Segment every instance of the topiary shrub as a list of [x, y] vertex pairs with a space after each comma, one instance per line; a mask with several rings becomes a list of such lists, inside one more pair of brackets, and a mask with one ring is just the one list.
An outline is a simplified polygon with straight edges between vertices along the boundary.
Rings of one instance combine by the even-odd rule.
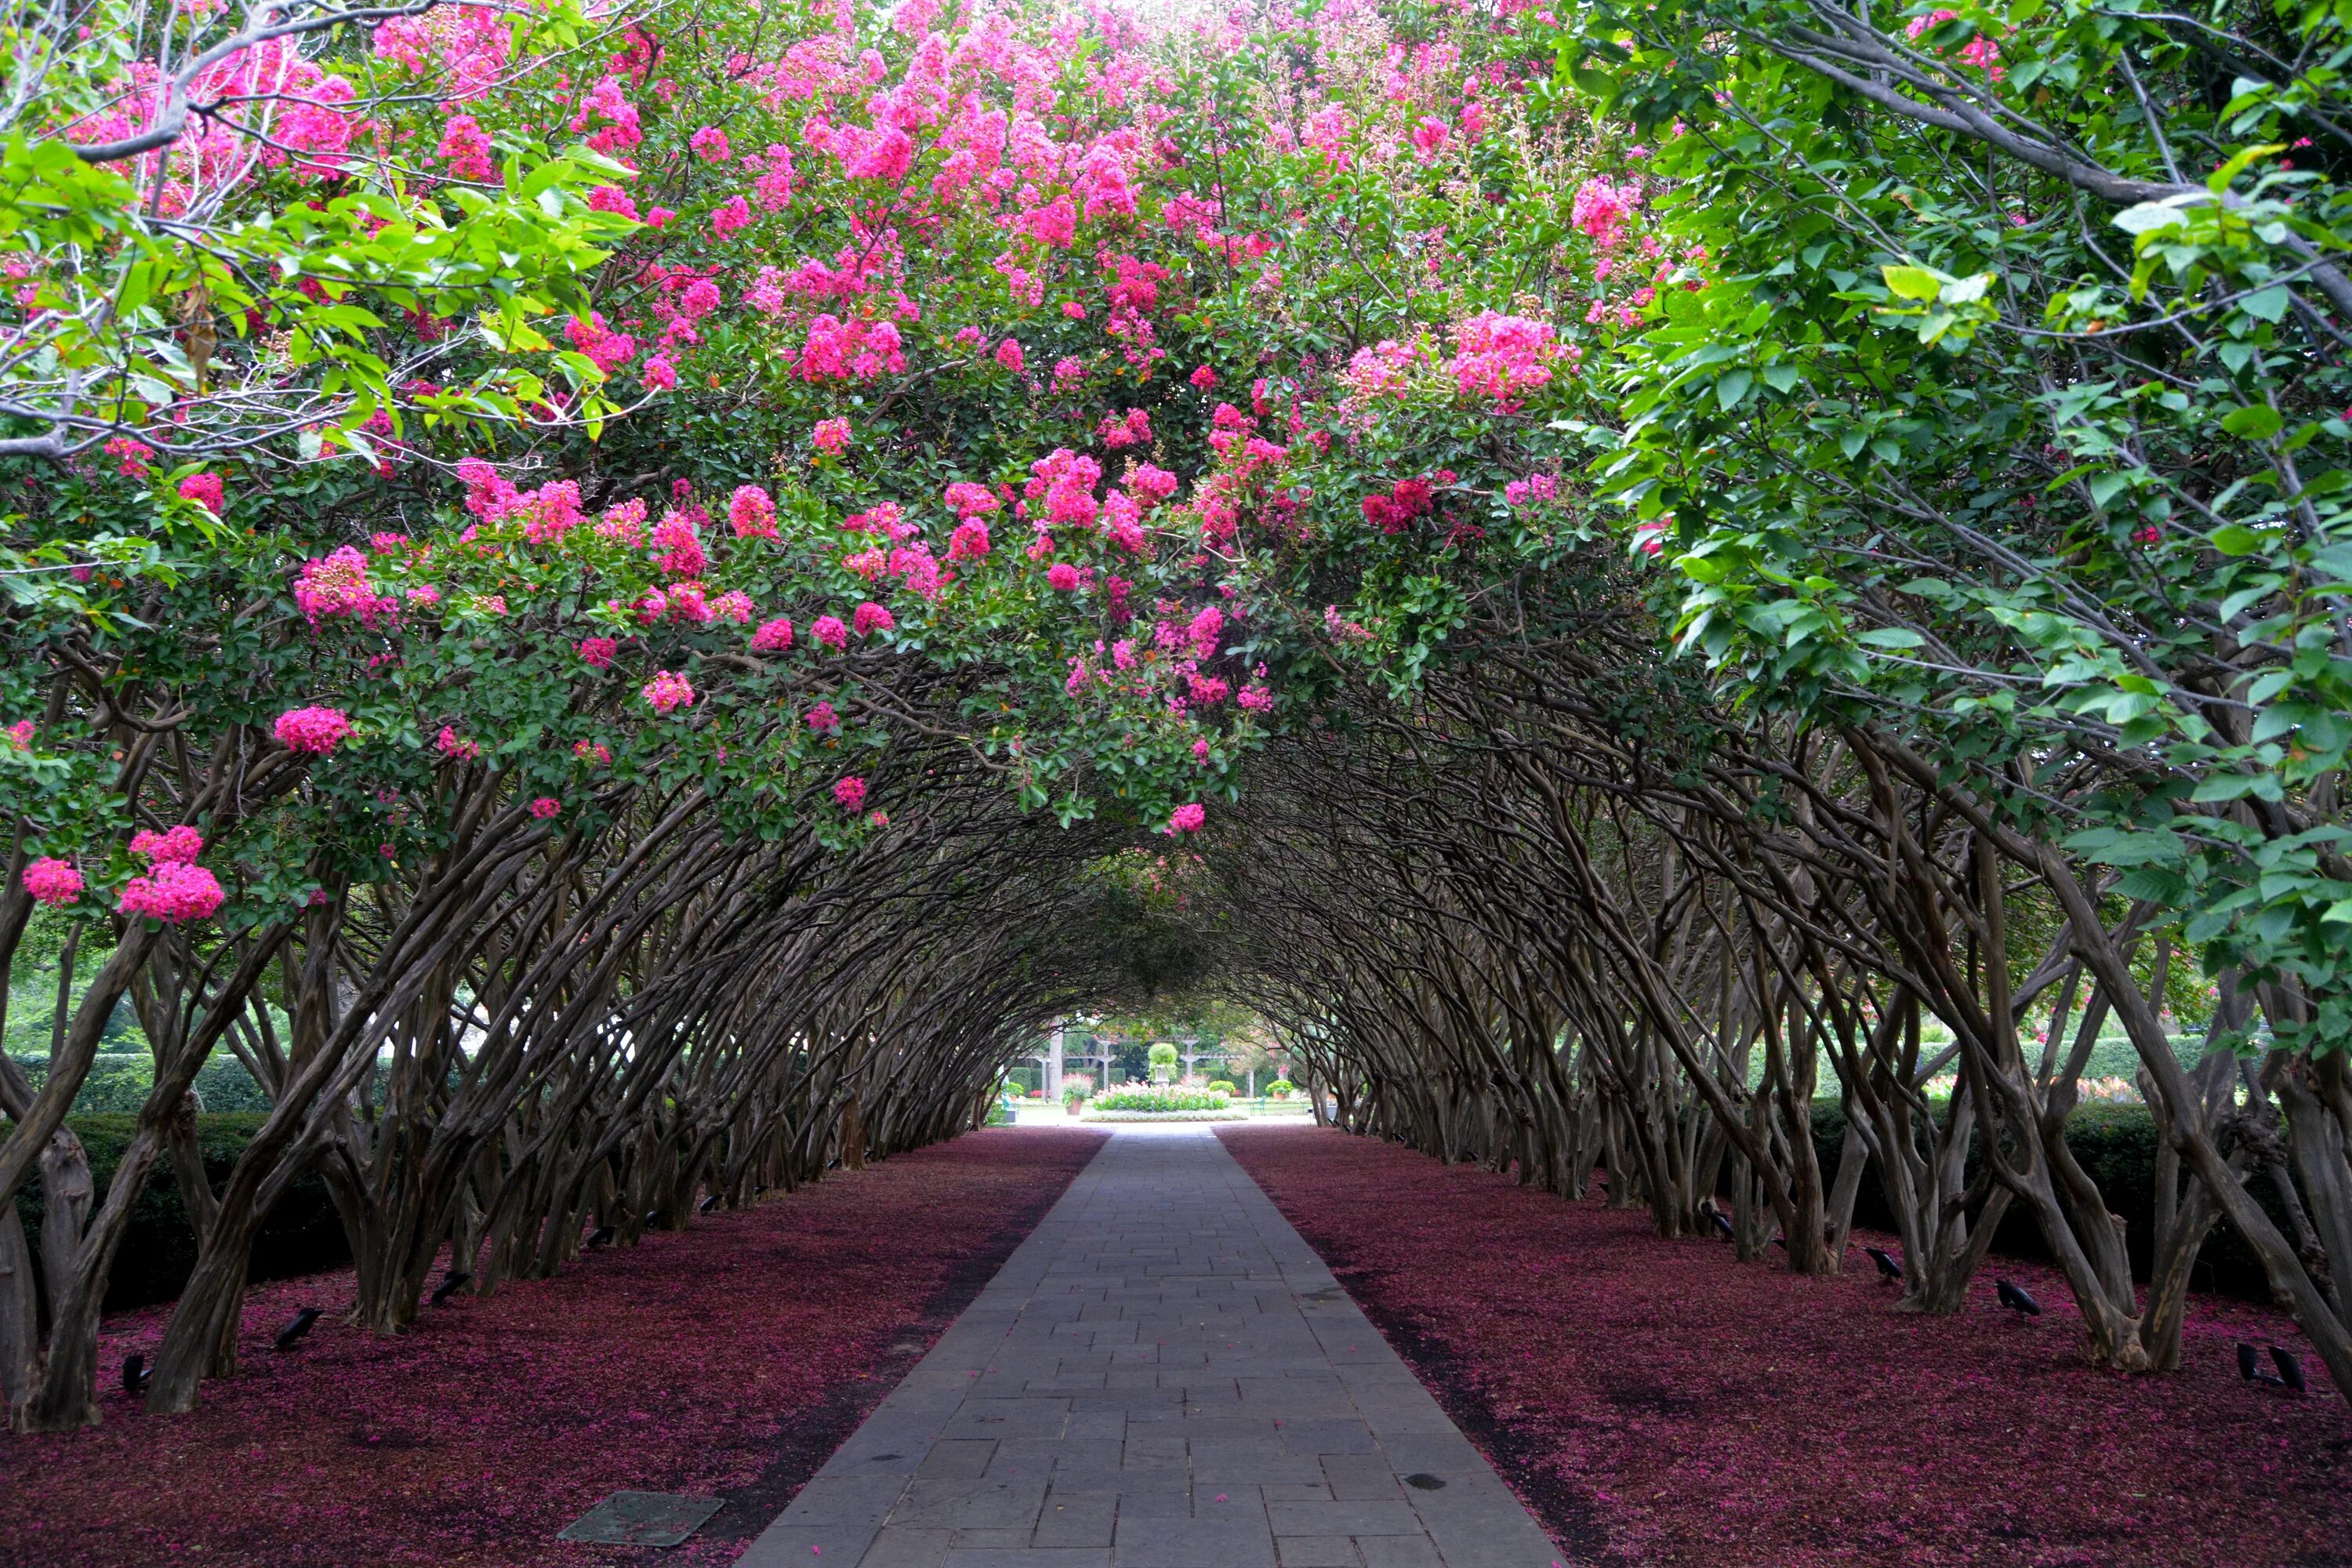
[[1276, 1099], [1286, 1099], [1296, 1092], [1296, 1087], [1288, 1079], [1276, 1078], [1266, 1086], [1266, 1094]]
[[1209, 1092], [1230, 1096], [1236, 1091], [1235, 1085], [1228, 1080], [1215, 1079], [1211, 1081], [1205, 1086]]

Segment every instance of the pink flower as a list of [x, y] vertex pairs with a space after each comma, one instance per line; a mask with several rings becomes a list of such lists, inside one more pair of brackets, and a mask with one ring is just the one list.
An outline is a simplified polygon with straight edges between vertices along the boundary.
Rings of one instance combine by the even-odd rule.
[[811, 731], [820, 733], [831, 733], [838, 731], [840, 724], [839, 716], [828, 701], [820, 700], [808, 710], [804, 720]]
[[574, 742], [573, 753], [578, 760], [608, 765], [612, 760], [612, 752], [604, 743], [582, 740]]
[[1548, 384], [1551, 377], [1550, 362], [1560, 353], [1550, 325], [1540, 321], [1485, 311], [1465, 320], [1454, 331], [1459, 353], [1447, 366], [1463, 393], [1480, 393], [1501, 401]]
[[685, 677], [667, 670], [660, 670], [642, 688], [641, 696], [657, 713], [667, 715], [677, 708], [692, 706], [697, 697], [690, 684]]
[[1081, 581], [1079, 573], [1075, 565], [1065, 562], [1056, 562], [1049, 568], [1046, 575], [1048, 585], [1057, 591], [1069, 592], [1078, 588]]
[[138, 479], [147, 477], [154, 452], [152, 447], [129, 437], [119, 437], [107, 441], [102, 449], [109, 456], [118, 459], [118, 472], [121, 477]]
[[1021, 374], [1024, 367], [1024, 356], [1022, 344], [1016, 340], [1009, 337], [1001, 342], [994, 352], [994, 357], [1000, 365], [1016, 374]]
[[868, 814], [867, 819], [870, 826], [876, 828], [887, 827], [890, 820], [887, 812], [877, 809]]
[[618, 651], [618, 643], [614, 638], [604, 637], [593, 637], [580, 640], [575, 648], [583, 661], [597, 668], [605, 668], [611, 665]]
[[1186, 628], [1186, 635], [1197, 656], [1202, 658], [1214, 658], [1225, 621], [1225, 616], [1215, 605], [1202, 607]]
[[723, 239], [749, 226], [752, 220], [746, 198], [738, 194], [711, 212], [710, 227], [715, 237]]
[[689, 147], [699, 157], [708, 163], [723, 163], [731, 158], [731, 148], [726, 132], [717, 126], [706, 125], [694, 132], [689, 139]]
[[22, 874], [23, 886], [35, 901], [51, 907], [70, 906], [77, 901], [85, 886], [81, 873], [68, 860], [53, 858], [41, 858], [31, 862]]
[[588, 205], [592, 211], [613, 213], [633, 220], [638, 219], [639, 215], [633, 199], [625, 190], [619, 186], [608, 184], [594, 187], [589, 194]]
[[160, 834], [143, 830], [134, 834], [128, 847], [131, 854], [148, 859], [154, 865], [193, 862], [202, 852], [205, 841], [196, 828], [184, 823]]
[[740, 590], [733, 590], [722, 594], [709, 602], [708, 608], [712, 617], [740, 625], [749, 623], [754, 613], [755, 606], [749, 595]]
[[738, 537], [778, 538], [775, 505], [768, 493], [760, 486], [743, 485], [734, 489], [730, 506], [730, 520]]
[[1434, 162], [1444, 152], [1449, 137], [1449, 129], [1444, 122], [1433, 118], [1424, 117], [1414, 128], [1412, 138], [1419, 158], [1425, 163]]
[[210, 917], [225, 900], [225, 894], [212, 871], [187, 862], [169, 862], [156, 866], [148, 876], [134, 878], [124, 887], [117, 910], [121, 914], [174, 924]]
[[840, 779], [834, 784], [832, 793], [837, 803], [845, 810], [854, 813], [861, 807], [866, 794], [866, 784], [861, 777], [853, 775]]
[[29, 751], [36, 732], [36, 722], [30, 719], [19, 721], [6, 727], [5, 733], [12, 749], [18, 751]]
[[282, 712], [274, 724], [276, 738], [291, 752], [321, 755], [331, 752], [352, 733], [352, 725], [342, 710], [322, 706], [310, 706]]
[[442, 755], [454, 761], [467, 762], [478, 759], [482, 751], [478, 742], [459, 737], [453, 726], [444, 726], [436, 739], [436, 747]]
[[853, 616], [853, 630], [860, 637], [868, 636], [877, 631], [895, 630], [895, 621], [890, 612], [886, 607], [867, 600], [857, 605]]
[[1638, 190], [1631, 184], [1623, 187], [1612, 186], [1606, 179], [1596, 176], [1584, 181], [1573, 199], [1571, 222], [1603, 249], [1612, 247], [1622, 237], [1622, 230], [1640, 198]]
[[838, 617], [828, 615], [818, 617], [810, 627], [812, 637], [822, 645], [838, 651], [845, 647], [849, 630]]
[[218, 474], [206, 471], [188, 475], [178, 483], [177, 492], [182, 498], [197, 503], [217, 516], [223, 511], [225, 503], [225, 489], [223, 479]]
[[1205, 363], [1197, 367], [1188, 378], [1191, 384], [1203, 393], [1213, 390], [1218, 384], [1218, 378], [1214, 370]]
[[551, 797], [537, 797], [530, 802], [528, 810], [532, 817], [543, 820], [551, 818], [558, 815], [561, 809], [561, 803]]
[[987, 486], [966, 481], [950, 483], [945, 491], [945, 504], [961, 518], [968, 518], [998, 510], [1001, 503], [996, 494]]
[[667, 357], [656, 354], [646, 359], [640, 370], [641, 382], [648, 390], [664, 391], [675, 388], [677, 379], [675, 366]]
[[1171, 834], [1182, 832], [1197, 832], [1202, 828], [1205, 819], [1205, 807], [1197, 802], [1180, 805], [1172, 812], [1167, 831]]
[[955, 529], [950, 536], [948, 556], [950, 560], [987, 557], [991, 550], [990, 533], [986, 523], [973, 517], [962, 522]]
[[644, 219], [648, 226], [657, 231], [663, 228], [670, 219], [676, 216], [675, 211], [657, 205], [648, 209]]
[[779, 616], [766, 621], [756, 631], [751, 640], [751, 647], [755, 651], [769, 652], [782, 651], [791, 648], [793, 639], [793, 625], [788, 617]]
[[813, 433], [813, 443], [821, 451], [836, 455], [846, 449], [851, 438], [851, 427], [846, 418], [834, 417], [820, 421], [814, 427]]
[[323, 558], [308, 559], [298, 574], [293, 593], [298, 606], [314, 627], [322, 618], [349, 616], [370, 627], [397, 606], [390, 596], [377, 594], [369, 581], [367, 557], [353, 546], [345, 545]]

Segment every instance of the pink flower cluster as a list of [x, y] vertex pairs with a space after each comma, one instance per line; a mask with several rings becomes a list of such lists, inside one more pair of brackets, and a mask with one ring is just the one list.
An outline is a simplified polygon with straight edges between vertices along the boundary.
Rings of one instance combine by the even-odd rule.
[[840, 727], [839, 716], [829, 701], [820, 700], [812, 707], [805, 715], [806, 726], [813, 731], [820, 734], [836, 732]]
[[608, 668], [618, 653], [618, 642], [610, 637], [593, 637], [582, 639], [577, 645], [576, 650], [583, 660], [596, 668]]
[[76, 903], [85, 885], [81, 873], [68, 861], [61, 858], [44, 857], [32, 861], [22, 874], [22, 885], [36, 902], [51, 907], [66, 907]]
[[830, 454], [837, 455], [846, 450], [851, 439], [851, 426], [845, 418], [831, 417], [818, 422], [813, 430], [813, 443], [818, 450]]
[[853, 775], [837, 780], [831, 790], [835, 798], [843, 809], [854, 813], [861, 807], [867, 793], [866, 782], [860, 777]]
[[397, 609], [397, 602], [392, 595], [377, 594], [368, 580], [368, 557], [355, 547], [345, 545], [323, 558], [308, 559], [299, 572], [293, 592], [298, 607], [313, 626], [329, 617], [349, 616], [370, 627]]
[[794, 632], [793, 623], [788, 617], [777, 616], [763, 623], [754, 633], [751, 645], [755, 652], [778, 652], [787, 650], [793, 646]]
[[1205, 821], [1205, 807], [1198, 802], [1178, 805], [1171, 814], [1167, 830], [1170, 834], [1196, 832], [1202, 830]]
[[275, 721], [274, 731], [278, 742], [291, 752], [322, 756], [334, 751], [352, 731], [347, 714], [334, 708], [312, 705], [282, 712]]
[[202, 506], [214, 514], [219, 515], [225, 508], [225, 489], [223, 479], [216, 473], [205, 471], [187, 475], [178, 484], [177, 492], [180, 497]]
[[1538, 472], [1525, 479], [1507, 481], [1504, 488], [1505, 500], [1515, 509], [1533, 502], [1538, 503], [1552, 500], [1558, 495], [1558, 481], [1552, 475]]
[[152, 919], [173, 925], [210, 917], [225, 900], [225, 892], [212, 872], [190, 862], [173, 861], [157, 864], [147, 876], [132, 878], [124, 887], [117, 911], [130, 917]]
[[1488, 310], [1467, 319], [1454, 330], [1458, 353], [1447, 367], [1464, 394], [1480, 394], [1504, 402], [1547, 384], [1551, 378], [1550, 362], [1560, 353], [1550, 324], [1528, 318], [1506, 315]]
[[691, 706], [696, 700], [696, 694], [687, 678], [671, 671], [660, 670], [641, 689], [643, 700], [658, 713], [666, 715], [678, 708]]
[[145, 829], [134, 834], [128, 847], [132, 855], [145, 858], [154, 865], [193, 863], [202, 852], [205, 841], [195, 826], [182, 824], [160, 834]]
[[481, 748], [478, 742], [460, 737], [452, 726], [444, 726], [436, 739], [436, 749], [446, 758], [462, 763], [478, 760], [481, 754]]
[[878, 631], [895, 630], [895, 621], [891, 614], [885, 606], [871, 601], [859, 603], [853, 614], [852, 627], [856, 636], [865, 637]]
[[532, 817], [542, 820], [552, 818], [561, 812], [561, 803], [553, 798], [541, 796], [532, 800], [527, 809]]
[[[775, 503], [762, 487], [743, 484], [733, 490], [729, 510], [730, 524], [738, 537], [777, 538], [778, 534]], [[843, 438], [846, 439], [846, 425], [840, 421], [828, 421], [842, 426]], [[824, 426], [819, 426], [820, 446]]]
[[1587, 179], [1574, 195], [1570, 221], [1603, 250], [1617, 245], [1641, 197], [1638, 186], [1631, 182], [1622, 186], [1613, 185], [1603, 177], [1596, 176]]

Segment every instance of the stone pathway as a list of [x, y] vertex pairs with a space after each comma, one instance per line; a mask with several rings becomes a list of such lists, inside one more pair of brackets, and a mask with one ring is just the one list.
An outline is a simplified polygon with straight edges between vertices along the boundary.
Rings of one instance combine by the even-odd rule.
[[1564, 1559], [1259, 1189], [1203, 1126], [1120, 1130], [976, 1300], [740, 1560], [742, 1568], [1555, 1568]]

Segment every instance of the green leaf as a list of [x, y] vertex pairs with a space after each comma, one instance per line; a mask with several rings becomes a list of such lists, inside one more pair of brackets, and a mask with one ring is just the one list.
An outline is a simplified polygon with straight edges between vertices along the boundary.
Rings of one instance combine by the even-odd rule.
[[1720, 408], [1727, 412], [1737, 406], [1746, 396], [1753, 383], [1753, 374], [1748, 370], [1743, 368], [1731, 370], [1717, 381], [1716, 389]]
[[1883, 276], [1890, 291], [1901, 298], [1927, 301], [1936, 300], [1942, 290], [1943, 279], [1930, 269], [1913, 266], [1887, 265], [1882, 268]]
[[2252, 405], [2237, 408], [2222, 418], [2221, 426], [2227, 434], [2245, 439], [2263, 440], [2275, 435], [2284, 423], [2277, 411], [2263, 405]]

